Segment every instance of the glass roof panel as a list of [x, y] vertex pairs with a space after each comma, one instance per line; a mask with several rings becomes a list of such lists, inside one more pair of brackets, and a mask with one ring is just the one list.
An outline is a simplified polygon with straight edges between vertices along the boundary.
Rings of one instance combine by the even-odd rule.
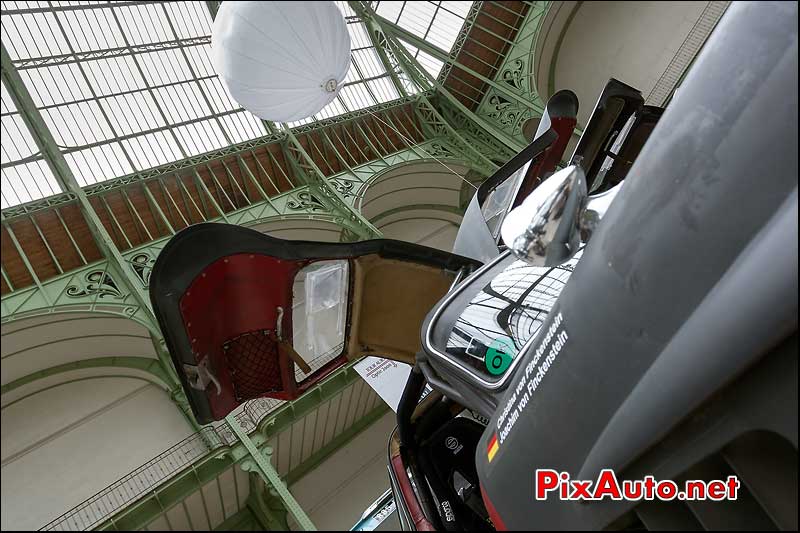
[[[451, 50], [469, 12], [472, 2], [464, 1], [391, 1], [381, 0], [374, 3], [374, 8], [377, 14], [436, 46], [447, 53]], [[443, 66], [442, 62], [404, 42], [406, 48], [434, 78], [438, 76]]]
[[0, 94], [0, 133], [2, 140], [0, 147], [0, 161], [2, 168], [0, 175], [0, 202], [3, 209], [16, 205], [59, 193], [61, 189], [49, 167], [39, 154], [39, 151], [3, 82]]
[[[89, 185], [265, 135], [269, 131], [261, 120], [242, 109], [231, 97], [214, 72], [211, 62], [210, 34], [213, 21], [206, 2], [28, 2], [2, 1], [2, 40], [43, 117], [81, 185]], [[346, 17], [352, 44], [351, 70], [338, 98], [314, 116], [288, 125], [292, 127], [390, 101], [400, 96], [361, 22], [345, 1], [335, 2]], [[4, 89], [2, 118], [3, 138], [3, 208], [61, 192]], [[472, 2], [381, 2], [373, 3], [380, 14], [449, 51]], [[415, 50], [422, 65], [436, 76], [442, 64]], [[417, 92], [416, 87], [403, 78], [408, 93]]]

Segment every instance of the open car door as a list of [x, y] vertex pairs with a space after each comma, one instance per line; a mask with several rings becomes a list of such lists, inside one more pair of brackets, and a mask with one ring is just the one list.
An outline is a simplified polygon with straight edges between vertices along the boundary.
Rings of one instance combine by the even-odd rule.
[[221, 419], [246, 400], [264, 396], [287, 400], [294, 399], [345, 362], [371, 354], [413, 364], [420, 347], [420, 326], [426, 314], [450, 288], [459, 269], [473, 269], [481, 264], [473, 260], [411, 243], [389, 240], [375, 240], [349, 244], [280, 240], [246, 228], [224, 224], [205, 223], [189, 227], [172, 238], [157, 259], [150, 281], [150, 296], [174, 364], [198, 423], [204, 424]]

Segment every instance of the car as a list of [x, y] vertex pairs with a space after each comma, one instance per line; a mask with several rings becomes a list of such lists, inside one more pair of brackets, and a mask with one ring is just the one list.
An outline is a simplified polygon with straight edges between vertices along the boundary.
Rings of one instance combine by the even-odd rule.
[[[150, 292], [156, 314], [194, 414], [201, 424], [220, 419], [251, 398], [294, 399], [345, 362], [372, 355], [412, 364], [387, 449], [390, 485], [402, 527], [407, 530], [797, 528], [797, 100], [785, 91], [797, 85], [797, 4], [740, 3], [730, 7], [666, 110], [646, 105], [641, 92], [612, 78], [603, 90], [571, 157], [559, 168], [576, 124], [578, 100], [569, 90], [552, 95], [532, 142], [483, 183], [469, 205], [451, 253], [390, 239], [332, 244], [277, 239], [243, 227], [202, 223], [179, 232], [164, 248], [151, 274]], [[708, 502], [670, 496], [569, 500], [577, 481], [583, 489], [609, 475], [624, 482], [653, 477], [675, 483], [732, 479], [742, 485], [736, 496]]]
[[[483, 238], [481, 247], [467, 248], [468, 235], [459, 234], [454, 251], [481, 259], [485, 264], [458, 283], [428, 314], [421, 330], [422, 347], [398, 408], [398, 426], [388, 445], [389, 474], [401, 523], [406, 530], [605, 529], [797, 529], [797, 99], [785, 93], [797, 88], [797, 4], [736, 4], [729, 9], [667, 110], [646, 109], [636, 91], [612, 80], [601, 95], [568, 166], [546, 177], [523, 199], [510, 194], [501, 209], [472, 209], [461, 228], [470, 235], [501, 236], [508, 249], [496, 248], [497, 240]], [[486, 183], [525, 195], [526, 187], [505, 186], [517, 168], [535, 168], [544, 156], [540, 146]], [[660, 480], [668, 492], [622, 496], [614, 486]], [[704, 501], [676, 487], [695, 487], [733, 485], [727, 496]], [[582, 494], [598, 485], [609, 491], [600, 497]], [[436, 391], [418, 403], [425, 382]], [[499, 223], [481, 213], [505, 217]]]
[[[390, 439], [388, 454], [390, 478], [401, 522], [405, 530], [452, 529], [493, 529], [489, 514], [482, 501], [474, 456], [486, 427], [521, 360], [520, 355], [539, 333], [583, 252], [577, 248], [566, 261], [553, 261], [553, 265], [532, 265], [514, 256], [503, 243], [500, 230], [509, 227], [511, 213], [524, 211], [525, 201], [535, 191], [542, 191], [542, 183], [553, 181], [564, 152], [575, 127], [578, 108], [577, 96], [565, 89], [551, 96], [533, 142], [480, 186], [467, 210], [455, 242], [454, 252], [481, 260], [484, 266], [456, 286], [431, 310], [422, 326], [422, 351], [417, 355], [416, 365], [398, 408], [398, 427]], [[568, 166], [578, 163], [584, 171], [587, 199], [608, 206], [664, 109], [645, 105], [640, 91], [611, 78], [600, 95]], [[417, 405], [425, 383], [430, 383], [437, 393]]]

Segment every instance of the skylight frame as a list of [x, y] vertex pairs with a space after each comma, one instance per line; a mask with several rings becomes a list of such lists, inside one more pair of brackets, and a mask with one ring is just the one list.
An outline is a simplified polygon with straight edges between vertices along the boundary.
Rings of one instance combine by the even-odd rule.
[[[79, 184], [84, 187], [267, 135], [272, 127], [241, 108], [230, 96], [211, 66], [210, 52], [211, 14], [204, 2], [18, 2], [3, 0], [2, 40]], [[287, 125], [295, 127], [399, 99], [401, 95], [374, 48], [364, 25], [345, 1], [337, 1], [350, 29], [352, 43], [351, 70], [336, 100], [311, 117]], [[4, 88], [2, 118], [3, 132], [2, 209], [63, 192], [40, 154]], [[447, 13], [449, 4], [465, 4], [457, 9], [467, 13], [471, 2], [428, 2], [435, 12]], [[414, 53], [429, 72], [437, 68], [419, 50]], [[436, 29], [436, 14], [428, 22], [427, 36]], [[418, 90], [413, 84], [404, 83], [405, 90], [412, 95]]]

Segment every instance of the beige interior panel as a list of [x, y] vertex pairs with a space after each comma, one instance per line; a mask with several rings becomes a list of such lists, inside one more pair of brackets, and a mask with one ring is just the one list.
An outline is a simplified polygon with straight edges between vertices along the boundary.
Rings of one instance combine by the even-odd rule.
[[453, 274], [434, 267], [396, 260], [383, 259], [374, 254], [355, 259], [353, 271], [354, 276], [352, 313], [348, 349], [348, 358], [353, 359], [366, 355], [376, 355], [412, 364], [420, 348], [420, 327], [426, 315], [446, 293], [453, 281]]

